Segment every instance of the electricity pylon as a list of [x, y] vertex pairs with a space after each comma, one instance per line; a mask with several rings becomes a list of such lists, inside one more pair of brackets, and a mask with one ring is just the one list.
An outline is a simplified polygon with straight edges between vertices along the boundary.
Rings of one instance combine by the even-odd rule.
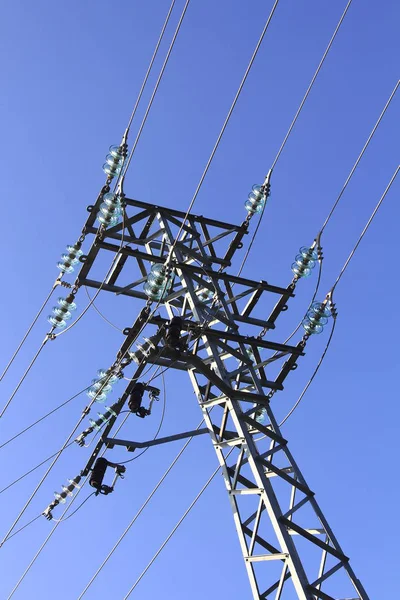
[[[265, 340], [294, 293], [296, 278], [285, 288], [232, 275], [227, 272], [234, 254], [243, 244], [250, 218], [239, 226], [127, 198], [123, 199], [124, 218], [122, 223], [97, 229], [94, 224], [101, 200], [101, 195], [95, 206], [88, 208], [90, 214], [84, 230], [86, 236], [94, 235], [94, 241], [88, 254], [81, 257], [82, 266], [74, 286], [87, 286], [147, 301], [133, 327], [124, 331], [126, 338], [117, 356], [124, 366], [135, 360], [138, 365], [137, 370], [123, 395], [108, 414], [106, 427], [81, 475], [89, 475], [102, 449], [122, 445], [133, 451], [136, 443], [109, 437], [118, 415], [129, 398], [139, 408], [144, 389], [136, 386], [146, 365], [153, 364], [188, 373], [223, 475], [252, 592], [254, 599], [349, 600], [368, 600], [368, 596], [358, 580], [293, 456], [275, 418], [272, 406], [275, 392], [283, 389], [283, 383], [303, 353], [309, 335], [304, 336], [296, 346]], [[100, 253], [118, 256], [105, 281], [99, 281], [90, 273]], [[158, 309], [165, 308], [165, 318], [150, 310], [149, 295], [142, 290], [152, 272], [155, 283], [153, 300]], [[153, 334], [143, 340], [143, 325], [154, 330]], [[133, 346], [139, 335], [139, 347]], [[134, 280], [135, 265], [138, 270]]]

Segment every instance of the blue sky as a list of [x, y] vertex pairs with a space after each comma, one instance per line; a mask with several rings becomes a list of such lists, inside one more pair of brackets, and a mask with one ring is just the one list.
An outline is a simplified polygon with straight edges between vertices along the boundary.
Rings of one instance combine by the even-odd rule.
[[[0, 297], [2, 339], [1, 358], [5, 365], [57, 274], [55, 265], [66, 244], [74, 243], [104, 180], [101, 169], [108, 146], [120, 141], [170, 2], [158, 0], [147, 2], [31, 2], [16, 0], [2, 3], [2, 86], [0, 122], [4, 153], [3, 292]], [[398, 179], [335, 293], [339, 318], [330, 353], [303, 403], [283, 431], [328, 520], [371, 598], [393, 597], [397, 584], [398, 550], [395, 535], [399, 485], [393, 472], [398, 454], [398, 427], [396, 327], [398, 207]], [[398, 3], [392, 0], [376, 3], [354, 0], [327, 60], [275, 170], [269, 204], [244, 275], [286, 286], [291, 280], [290, 266], [299, 247], [311, 243], [398, 79]], [[127, 196], [186, 210], [273, 2], [192, 0], [126, 180]], [[346, 3], [332, 0], [281, 0], [228, 128], [193, 210], [239, 224], [245, 216], [244, 202], [253, 183], [263, 181]], [[112, 496], [92, 499], [57, 532], [14, 597], [49, 599], [62, 590], [64, 598], [76, 598], [179, 449], [179, 445], [154, 450], [134, 462]], [[132, 596], [145, 600], [158, 596], [197, 600], [221, 590], [233, 597], [251, 597], [224, 486], [218, 476]], [[71, 332], [47, 346], [2, 421], [1, 442], [85, 386], [101, 367], [110, 365], [123, 337], [90, 311]], [[85, 597], [121, 599], [217, 464], [208, 439], [197, 439], [190, 448]], [[328, 290], [399, 162], [398, 135], [400, 104], [396, 96], [325, 233], [322, 297]], [[87, 402], [84, 395], [3, 450], [2, 488], [60, 447]], [[3, 563], [0, 597], [5, 599], [52, 526], [42, 519], [1, 548]], [[165, 434], [196, 427], [201, 417], [188, 380], [168, 372]], [[22, 520], [22, 524], [45, 509], [55, 491], [85, 465], [88, 453], [75, 447], [63, 455]], [[279, 418], [285, 415], [311, 374], [328, 335], [309, 342], [306, 356], [273, 405]], [[3, 405], [48, 329], [44, 315], [0, 386]], [[2, 533], [6, 531], [40, 477], [40, 470], [0, 496]], [[98, 305], [120, 329], [130, 325], [141, 305], [100, 294]], [[299, 283], [296, 297], [276, 330], [282, 341], [301, 317], [315, 283], [308, 279]], [[138, 127], [183, 3], [179, 0], [134, 127]], [[132, 418], [124, 430], [127, 437], [151, 437], [158, 424], [160, 407], [154, 417], [143, 422]], [[83, 289], [76, 297], [80, 310], [88, 303]]]

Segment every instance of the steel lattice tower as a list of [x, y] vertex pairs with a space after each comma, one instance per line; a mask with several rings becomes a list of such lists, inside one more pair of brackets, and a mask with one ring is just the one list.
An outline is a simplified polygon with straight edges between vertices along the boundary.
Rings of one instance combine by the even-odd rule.
[[[132, 361], [134, 344], [144, 324], [155, 330], [133, 377], [136, 382], [148, 363], [188, 372], [212, 443], [221, 467], [252, 592], [254, 599], [349, 600], [367, 600], [368, 596], [358, 580], [292, 454], [274, 416], [272, 401], [275, 392], [283, 389], [283, 383], [304, 352], [307, 336], [294, 346], [263, 339], [275, 326], [278, 317], [294, 294], [295, 280], [286, 288], [231, 275], [226, 271], [236, 250], [242, 247], [242, 241], [247, 232], [249, 219], [239, 226], [179, 211], [124, 198], [124, 222], [108, 228], [95, 228], [95, 218], [102, 199], [101, 193], [95, 206], [88, 207], [90, 214], [84, 229], [85, 236], [95, 236], [88, 255], [81, 257], [82, 267], [75, 283], [147, 301], [146, 305], [132, 326], [124, 331], [126, 338], [117, 356], [123, 359], [123, 367]], [[160, 306], [165, 306], [165, 318], [152, 314], [147, 296], [142, 290], [152, 265], [166, 263], [174, 283]], [[134, 442], [109, 437], [117, 417], [111, 417], [82, 474], [87, 476], [102, 449], [122, 445], [133, 451]], [[118, 256], [105, 282], [94, 279], [91, 270], [99, 255]], [[180, 347], [168, 344], [168, 326], [178, 309], [182, 320]], [[122, 410], [136, 383], [130, 382], [116, 406], [117, 415]], [[264, 309], [270, 305], [268, 318], [256, 318], [253, 313], [260, 300]], [[120, 284], [122, 271], [132, 279], [128, 285]], [[265, 420], [263, 424], [256, 418], [261, 410]], [[266, 371], [270, 369], [275, 374], [268, 379]], [[137, 266], [136, 280], [131, 275]]]

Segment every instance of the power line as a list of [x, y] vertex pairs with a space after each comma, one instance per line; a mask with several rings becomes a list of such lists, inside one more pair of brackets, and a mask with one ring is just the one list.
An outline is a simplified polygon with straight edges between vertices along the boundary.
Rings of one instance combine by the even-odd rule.
[[162, 40], [167, 26], [176, 0], [172, 0], [171, 4], [166, 17], [159, 37], [151, 59], [143, 81], [136, 101], [127, 125], [127, 131], [129, 131], [131, 125], [141, 99], [144, 90], [156, 57]]
[[[76, 600], [80, 600], [85, 594], [103, 568], [138, 518], [159, 488], [169, 473], [178, 461], [194, 437], [190, 437], [173, 460], [149, 495], [122, 534], [109, 553]], [[203, 424], [203, 418], [196, 429], [197, 431]]]
[[178, 35], [189, 4], [191, 0], [187, 0], [184, 6], [179, 20], [166, 56], [155, 85], [141, 124], [131, 150], [126, 164], [124, 167], [122, 178], [125, 176], [128, 170], [133, 156], [141, 136], [145, 124], [156, 94], [161, 81], [171, 53]]
[[[219, 465], [214, 471], [192, 502], [183, 514], [175, 526], [159, 548], [135, 582], [126, 595], [123, 600], [127, 599], [147, 572], [164, 548], [176, 532], [179, 527], [185, 519], [200, 498], [212, 481], [221, 468]], [[233, 447], [227, 454], [226, 459], [230, 455], [233, 450]]]
[[395, 179], [400, 169], [398, 165], [393, 175], [384, 192], [378, 202], [356, 243], [349, 255], [338, 276], [334, 284], [331, 289], [331, 294], [332, 294], [344, 273], [348, 266], [358, 247], [377, 213], [383, 201]]
[[[374, 209], [368, 221], [343, 266], [337, 278], [328, 295], [331, 299], [334, 291], [341, 278], [348, 266], [357, 249], [373, 220], [398, 173], [400, 169], [400, 166], [398, 166], [385, 190]], [[334, 334], [336, 323], [336, 316], [334, 320], [330, 335], [327, 341], [327, 343], [318, 363], [312, 375], [295, 403], [289, 412], [280, 423], [279, 428], [283, 425], [293, 413], [300, 403], [312, 382], [317, 374], [329, 348]]]
[[49, 293], [46, 297], [43, 303], [23, 337], [0, 377], [0, 381], [2, 380], [17, 356], [34, 326], [39, 318], [52, 295], [54, 291], [59, 284], [63, 273], [60, 273], [53, 285]]
[[[337, 207], [340, 200], [360, 162], [382, 119], [388, 108], [395, 94], [400, 83], [400, 81], [398, 81], [387, 102], [372, 130], [368, 138], [355, 162], [332, 207], [329, 213], [315, 239], [319, 239]], [[262, 210], [254, 232], [238, 272], [239, 277], [245, 265], [260, 227], [265, 210], [266, 204], [265, 204]]]
[[15, 536], [21, 532], [36, 521], [43, 515], [41, 514], [39, 514], [27, 523], [12, 534], [11, 534], [7, 540], [8, 541]]
[[50, 339], [47, 334], [27, 368], [10, 396], [7, 401], [0, 413], [0, 418], [3, 416], [16, 394], [38, 358], [48, 340]]
[[53, 461], [37, 485], [18, 515], [10, 528], [4, 537], [0, 544], [0, 548], [4, 544], [24, 513], [40, 488], [55, 465], [62, 453], [70, 444], [71, 439], [75, 434], [81, 423], [84, 419], [90, 410], [93, 404], [96, 400], [96, 398], [100, 390], [98, 390], [97, 394], [92, 398], [90, 402], [86, 408], [82, 413], [77, 423], [58, 452], [54, 455], [54, 459]]
[[84, 286], [84, 288], [91, 304], [91, 305], [94, 309], [99, 315], [102, 319], [115, 329], [120, 332], [123, 331], [123, 330], [110, 321], [98, 308], [94, 302], [92, 297], [90, 295], [88, 290], [86, 286]]
[[233, 101], [218, 137], [199, 182], [193, 196], [181, 225], [169, 252], [168, 261], [172, 257], [172, 253], [175, 247], [181, 232], [192, 209], [210, 166], [229, 121], [253, 64], [273, 16], [279, 2], [279, 0], [275, 0], [274, 4], [268, 17], [254, 51]]
[[[175, 32], [158, 78], [137, 135], [131, 150], [119, 182], [120, 189], [122, 190], [123, 182], [142, 132], [154, 99], [173, 48], [190, 0], [187, 0], [183, 10]], [[79, 316], [70, 326], [56, 334], [57, 337], [65, 333], [77, 324], [77, 323], [84, 315], [93, 304], [100, 292], [109, 274], [112, 270], [122, 248], [124, 241], [125, 218], [126, 218], [125, 210], [123, 210], [123, 222], [120, 248], [116, 253], [109, 269], [101, 284], [87, 306]], [[127, 132], [128, 132], [135, 114], [156, 56], [173, 8], [175, 2], [172, 2], [165, 21], [158, 41], [148, 68], [133, 110], [128, 123]]]
[[[4, 488], [0, 490], [0, 494], [4, 493], [6, 491], [20, 481], [39, 468], [50, 460], [58, 455], [62, 452], [69, 447], [74, 444], [73, 440], [71, 443], [59, 450], [42, 461], [34, 467], [26, 472], [15, 480], [9, 484]], [[3, 543], [7, 540], [5, 540], [1, 543]], [[0, 548], [1, 546], [3, 544], [0, 544]]]
[[[97, 397], [101, 390], [99, 389], [88, 405], [81, 414], [79, 420], [63, 445], [54, 457], [53, 461], [27, 501], [0, 544], [0, 548], [1, 548], [17, 524], [41, 486], [58, 460], [62, 452], [71, 444], [68, 444], [83, 420], [89, 412]], [[117, 365], [120, 365], [123, 359], [130, 349], [127, 349], [123, 355], [117, 360]], [[152, 315], [150, 314], [141, 330], [141, 332], [150, 319]], [[110, 375], [104, 376], [104, 384], [106, 384]], [[153, 313], [153, 315], [158, 306], [159, 301]], [[145, 359], [143, 357], [142, 363]], [[47, 459], [45, 462], [51, 459]]]
[[305, 103], [317, 77], [323, 65], [333, 43], [350, 6], [353, 0], [349, 0], [343, 12], [331, 38], [326, 49], [314, 74], [303, 98], [298, 108], [286, 134], [283, 141], [271, 166], [271, 170], [273, 170], [277, 163], [289, 137], [293, 129]]
[[[12, 597], [32, 567], [58, 527], [61, 523], [65, 521], [64, 517], [71, 507], [76, 500], [89, 478], [88, 475], [83, 482], [81, 486], [77, 491], [76, 495], [72, 497], [71, 502], [67, 506], [63, 512], [59, 520], [55, 524], [53, 528], [47, 536], [42, 544], [34, 556], [16, 584], [7, 599], [8, 600]], [[114, 438], [123, 426], [129, 416], [129, 413], [123, 420], [115, 432]], [[104, 449], [101, 456], [105, 453], [106, 449]]]
[[400, 84], [400, 79], [396, 84], [387, 102], [372, 130], [357, 159], [352, 168], [341, 190], [321, 228], [320, 235], [323, 232], [338, 204], [354, 173], [357, 167], [375, 133], [392, 100]]
[[305, 386], [296, 402], [287, 414], [279, 424], [279, 428], [286, 422], [293, 413], [300, 403], [311, 384], [317, 374], [322, 363], [326, 355], [332, 340], [334, 333], [336, 325], [336, 318], [335, 316], [333, 323], [330, 334], [323, 352], [315, 369], [312, 375]]
[[52, 519], [54, 522], [59, 523], [64, 522], [76, 514], [91, 497], [96, 494], [96, 491], [93, 491], [92, 493], [88, 495], [74, 511], [66, 517], [58, 519]]
[[60, 409], [65, 406], [73, 400], [75, 399], [90, 388], [92, 384], [84, 388], [56, 407], [29, 425], [0, 445], [0, 449], [4, 447], [28, 431]]
[[[172, 12], [172, 10], [175, 4], [175, 0], [172, 0], [171, 4], [166, 17], [159, 37], [144, 78], [137, 98], [128, 122], [127, 131], [129, 131], [131, 125], [141, 99], [152, 68]], [[58, 285], [63, 274], [60, 274], [43, 304], [24, 336], [0, 378], [1, 381], [15, 359], [36, 322], [43, 311], [54, 290]], [[33, 365], [47, 340], [46, 338], [39, 350], [39, 351], [25, 373], [14, 393], [0, 414], [1, 418]], [[89, 304], [89, 305], [75, 321], [66, 329], [55, 336], [64, 333], [76, 324], [81, 319], [88, 309], [94, 303], [94, 299], [100, 294], [101, 286]], [[114, 266], [114, 261], [118, 255], [117, 253], [110, 269]], [[101, 316], [112, 325], [102, 314]], [[154, 100], [155, 91], [152, 97]], [[143, 130], [144, 121], [141, 127]], [[165, 62], [164, 69], [167, 64]], [[171, 46], [170, 51], [173, 50]]]

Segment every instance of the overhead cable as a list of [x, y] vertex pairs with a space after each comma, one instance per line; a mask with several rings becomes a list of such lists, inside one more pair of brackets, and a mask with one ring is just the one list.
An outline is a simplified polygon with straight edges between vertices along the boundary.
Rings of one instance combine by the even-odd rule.
[[330, 211], [323, 224], [320, 232], [321, 235], [333, 214], [340, 200], [365, 152], [377, 129], [391, 102], [395, 95], [400, 84], [400, 79], [396, 84], [380, 115], [371, 132], [352, 168]]
[[[60, 455], [63, 451], [74, 444], [74, 440], [71, 443], [49, 456], [34, 467], [26, 472], [21, 476], [19, 477], [2, 489], [0, 491], [0, 495], [6, 491], [20, 481], [39, 468], [53, 458]], [[1, 546], [3, 544], [0, 544], [0, 548]], [[2, 543], [4, 543], [5, 539]]]
[[246, 81], [263, 40], [273, 16], [279, 2], [279, 0], [275, 0], [273, 6], [265, 24], [262, 32], [246, 70], [232, 103], [212, 151], [190, 203], [184, 218], [172, 245], [169, 252], [168, 261], [172, 256], [172, 254], [183, 228], [197, 198], [197, 197], [208, 171], [219, 145], [237, 102]]
[[[110, 558], [116, 550], [124, 538], [157, 491], [180, 458], [194, 437], [190, 437], [178, 453], [164, 473], [147, 498], [124, 531], [93, 576], [83, 590], [77, 599], [80, 600], [85, 595], [87, 591]], [[197, 430], [203, 425], [203, 419], [195, 429]]]
[[42, 313], [53, 293], [56, 288], [60, 283], [61, 278], [63, 274], [61, 272], [56, 279], [49, 293], [46, 297], [43, 303], [23, 337], [0, 377], [0, 381], [2, 380], [17, 356], [34, 326]]
[[330, 334], [323, 352], [313, 373], [303, 389], [299, 397], [290, 410], [287, 414], [279, 424], [279, 428], [286, 422], [296, 409], [299, 405], [307, 391], [317, 374], [327, 353], [329, 348], [335, 331], [336, 323], [336, 316], [334, 318]]
[[[53, 528], [49, 533], [43, 542], [16, 584], [7, 599], [8, 600], [12, 597], [17, 590], [24, 579], [55, 532], [60, 524], [66, 520], [67, 520], [65, 516], [71, 507], [78, 497], [80, 493], [89, 479], [89, 474], [84, 480], [80, 488], [72, 498], [70, 502], [66, 507], [61, 515], [60, 519], [56, 522]], [[115, 437], [123, 426], [129, 416], [129, 413], [123, 420], [117, 429], [113, 437]], [[104, 449], [101, 455], [102, 457], [106, 450]]]
[[131, 125], [135, 115], [142, 96], [144, 90], [152, 68], [156, 57], [168, 23], [173, 9], [175, 4], [176, 0], [172, 0], [159, 37], [147, 70], [143, 81], [138, 95], [133, 109], [129, 119], [127, 127], [127, 131], [129, 131]]
[[28, 431], [47, 418], [56, 412], [60, 409], [68, 404], [90, 388], [92, 384], [84, 388], [50, 411], [29, 425], [0, 445], [0, 449], [4, 447]]
[[[172, 0], [171, 4], [166, 17], [159, 37], [151, 59], [143, 81], [133, 109], [128, 122], [127, 131], [129, 131], [131, 125], [139, 104], [151, 71], [167, 26], [176, 0]], [[43, 311], [54, 290], [60, 282], [63, 273], [60, 273], [51, 290], [20, 343], [6, 367], [0, 378], [1, 381], [10, 367], [26, 340], [30, 332]], [[37, 354], [25, 373], [13, 395], [8, 402], [0, 414], [0, 418], [2, 417], [20, 386], [36, 360], [43, 347], [47, 341], [47, 338], [42, 344]], [[88, 307], [70, 327], [66, 329], [70, 329], [85, 313]], [[94, 303], [94, 298], [92, 298], [89, 307]], [[96, 298], [100, 291], [100, 288], [95, 295]], [[142, 123], [142, 130], [145, 123]]]
[[124, 177], [129, 168], [133, 156], [141, 136], [142, 132], [155, 97], [160, 83], [167, 65], [178, 35], [189, 4], [191, 0], [187, 0], [184, 6], [166, 56], [155, 85], [150, 99], [140, 126], [125, 166], [124, 165], [123, 177]]
[[[189, 506], [183, 514], [175, 526], [154, 555], [145, 568], [141, 573], [133, 585], [125, 596], [123, 600], [126, 600], [131, 594], [157, 558], [167, 544], [176, 532], [179, 527], [188, 515], [214, 478], [219, 471], [221, 467], [219, 465], [213, 472], [207, 481], [203, 486], [197, 495]], [[227, 454], [226, 459], [230, 455], [233, 450], [233, 447]]]
[[[368, 138], [354, 164], [333, 205], [315, 239], [319, 241], [324, 230], [336, 209], [342, 196], [354, 174], [378, 127], [390, 104], [399, 86], [400, 81], [398, 81], [383, 109]], [[259, 230], [264, 213], [266, 204], [264, 205], [255, 229], [238, 272], [239, 277], [246, 263], [256, 237]]]
[[[327, 296], [332, 302], [332, 296], [335, 289], [341, 278], [348, 266], [358, 247], [372, 222], [397, 175], [400, 169], [399, 165], [393, 175], [384, 192], [380, 198], [363, 230], [343, 266], [335, 282]], [[336, 323], [336, 315], [334, 314], [334, 319], [330, 335], [327, 341], [327, 343], [318, 363], [312, 375], [295, 403], [289, 412], [280, 423], [279, 428], [288, 420], [300, 403], [315, 377], [316, 376], [330, 346], [334, 334]]]
[[340, 272], [335, 282], [330, 291], [331, 295], [332, 294], [340, 280], [346, 270], [358, 247], [371, 224], [379, 209], [381, 205], [392, 185], [400, 169], [398, 165], [391, 179], [382, 195], [374, 209], [369, 219], [361, 233], [355, 245], [351, 251]]
[[322, 67], [334, 41], [350, 6], [353, 0], [349, 0], [341, 16], [332, 36], [316, 70], [313, 76], [302, 100], [298, 108], [286, 134], [274, 160], [270, 169], [273, 170], [277, 163], [289, 137], [301, 112], [316, 79]]
[[0, 413], [0, 418], [2, 418], [7, 409], [17, 393], [21, 386], [24, 381], [41, 353], [49, 338], [47, 334], [40, 346], [24, 373], [20, 379], [17, 385], [14, 389], [11, 395], [2, 409]]

